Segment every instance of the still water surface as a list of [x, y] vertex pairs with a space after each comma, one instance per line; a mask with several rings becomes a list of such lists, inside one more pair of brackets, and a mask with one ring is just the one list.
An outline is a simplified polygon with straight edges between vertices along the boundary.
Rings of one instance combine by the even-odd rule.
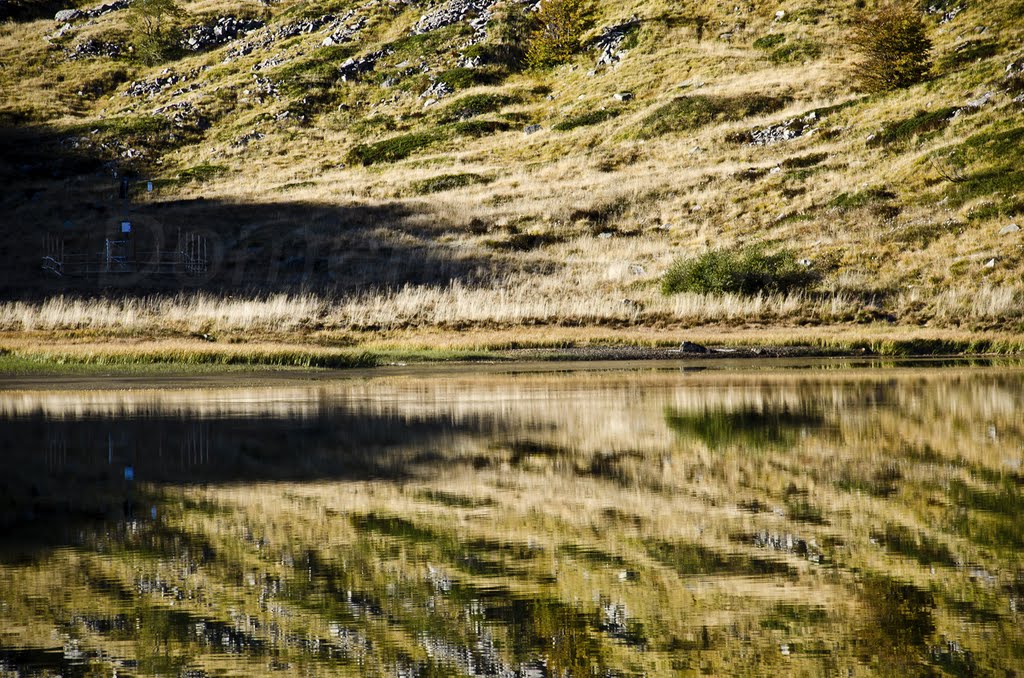
[[695, 369], [667, 364], [630, 368], [378, 373], [368, 377], [297, 380], [270, 386], [239, 384], [126, 391], [7, 388], [0, 392], [0, 675], [469, 675], [508, 676], [747, 675], [1009, 675], [1024, 668], [1024, 372], [1019, 363], [895, 366], [821, 363], [802, 366]]

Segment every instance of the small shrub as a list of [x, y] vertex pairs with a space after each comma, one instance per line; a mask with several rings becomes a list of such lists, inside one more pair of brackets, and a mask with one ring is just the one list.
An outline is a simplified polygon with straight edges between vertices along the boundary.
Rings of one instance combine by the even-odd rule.
[[932, 46], [919, 10], [908, 0], [894, 0], [872, 13], [861, 13], [856, 22], [850, 41], [861, 57], [854, 70], [854, 74], [861, 88], [870, 92], [882, 92], [907, 87], [925, 79], [931, 68], [930, 54]]
[[810, 61], [816, 59], [821, 56], [822, 50], [821, 46], [815, 42], [807, 41], [795, 41], [779, 48], [771, 52], [769, 59], [772, 63], [779, 64]]
[[482, 175], [470, 173], [463, 173], [459, 174], [447, 174], [412, 183], [412, 190], [418, 194], [427, 194], [446, 191], [468, 186], [488, 183], [492, 180]]
[[552, 128], [557, 131], [568, 131], [580, 127], [595, 125], [608, 120], [613, 119], [621, 114], [621, 109], [603, 109], [589, 112], [567, 119], [553, 125]]
[[507, 106], [517, 103], [518, 98], [507, 95], [489, 93], [468, 95], [457, 100], [447, 106], [442, 115], [442, 121], [450, 122], [468, 119], [486, 113], [498, 111]]
[[370, 144], [360, 144], [352, 148], [348, 154], [348, 161], [353, 164], [359, 164], [367, 166], [379, 163], [388, 163], [400, 161], [416, 151], [428, 146], [436, 140], [436, 135], [427, 133], [414, 133], [395, 137]]
[[530, 34], [526, 50], [526, 60], [530, 66], [540, 68], [549, 67], [566, 62], [582, 48], [582, 36], [591, 25], [593, 10], [589, 0], [546, 0], [533, 18], [534, 27]]
[[148, 65], [154, 65], [180, 55], [181, 21], [187, 13], [173, 0], [135, 0], [129, 9], [127, 22], [132, 32], [132, 43], [136, 57]]
[[753, 47], [757, 49], [766, 50], [772, 49], [785, 42], [786, 36], [782, 34], [768, 34], [756, 39], [753, 43]]
[[752, 245], [739, 250], [718, 249], [708, 251], [699, 256], [682, 258], [673, 263], [661, 281], [661, 291], [667, 295], [688, 292], [701, 294], [728, 293], [752, 295], [764, 292], [775, 292], [784, 293], [806, 288], [815, 283], [818, 278], [814, 271], [798, 263], [793, 252], [785, 249], [772, 254], [767, 253], [761, 245]]

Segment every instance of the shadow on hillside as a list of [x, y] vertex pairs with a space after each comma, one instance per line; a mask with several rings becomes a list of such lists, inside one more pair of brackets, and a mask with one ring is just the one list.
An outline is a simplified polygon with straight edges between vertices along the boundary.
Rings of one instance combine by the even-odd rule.
[[[0, 265], [7, 279], [3, 295], [6, 299], [31, 299], [58, 293], [122, 295], [197, 289], [215, 292], [254, 293], [307, 290], [342, 293], [414, 285], [444, 285], [456, 280], [470, 284], [501, 274], [489, 256], [471, 253], [441, 237], [460, 227], [414, 205], [396, 201], [361, 204], [334, 204], [288, 201], [265, 195], [256, 204], [201, 198], [163, 201], [148, 192], [145, 180], [132, 179], [125, 199], [121, 194], [121, 180], [131, 172], [81, 146], [74, 137], [61, 137], [41, 127], [0, 127], [0, 180], [9, 188], [0, 199], [0, 208], [7, 217], [0, 236]], [[181, 237], [201, 236], [207, 261], [204, 270], [187, 273], [180, 270], [153, 272], [154, 253], [178, 249]], [[41, 265], [48, 237], [62, 241], [65, 255], [77, 255], [96, 263], [88, 274], [58, 277], [45, 275]], [[100, 271], [106, 239], [122, 239], [120, 224], [131, 222], [131, 249], [138, 264], [120, 272]]]
[[75, 3], [64, 0], [0, 0], [0, 22], [10, 21], [19, 22], [27, 22], [42, 19], [52, 19], [57, 12], [63, 9], [72, 8]]

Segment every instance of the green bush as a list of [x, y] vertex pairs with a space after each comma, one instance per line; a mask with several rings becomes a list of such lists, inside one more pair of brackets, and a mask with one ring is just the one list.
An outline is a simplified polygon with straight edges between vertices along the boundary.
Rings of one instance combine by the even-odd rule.
[[621, 114], [621, 109], [603, 109], [593, 111], [569, 118], [553, 125], [553, 129], [557, 131], [568, 131], [580, 127], [594, 125], [615, 118]]
[[542, 68], [557, 65], [565, 62], [582, 49], [582, 37], [592, 22], [593, 9], [589, 0], [546, 0], [533, 18], [533, 29], [530, 33], [526, 50], [526, 62], [533, 67]]
[[400, 161], [416, 151], [428, 146], [436, 140], [436, 135], [427, 133], [414, 133], [395, 137], [370, 144], [360, 144], [352, 148], [348, 154], [348, 161], [352, 164], [360, 164], [366, 166], [378, 163], [388, 163]]
[[173, 0], [135, 0], [129, 9], [127, 21], [132, 33], [131, 41], [135, 56], [147, 65], [154, 65], [175, 57], [181, 53], [180, 41], [181, 37], [181, 21], [187, 13]]
[[720, 249], [710, 250], [699, 256], [682, 258], [674, 262], [662, 279], [661, 290], [666, 295], [688, 292], [705, 294], [728, 293], [751, 295], [763, 292], [779, 292], [784, 293], [808, 287], [816, 282], [817, 276], [813, 270], [798, 263], [793, 252], [785, 249], [769, 254], [759, 244], [736, 250]]
[[641, 122], [635, 134], [640, 138], [651, 138], [669, 133], [694, 129], [716, 121], [739, 120], [750, 116], [767, 114], [781, 109], [790, 102], [790, 97], [753, 94], [745, 94], [737, 96], [722, 96], [696, 95], [677, 98], [655, 110]]
[[471, 173], [463, 173], [459, 174], [447, 174], [412, 183], [412, 189], [415, 193], [422, 194], [426, 194], [446, 191], [468, 186], [488, 183], [492, 180], [482, 175]]
[[863, 90], [871, 92], [882, 92], [907, 87], [923, 80], [929, 74], [931, 67], [930, 53], [932, 46], [919, 10], [910, 0], [894, 0], [872, 13], [863, 13], [856, 20], [850, 42], [861, 57], [853, 72]]

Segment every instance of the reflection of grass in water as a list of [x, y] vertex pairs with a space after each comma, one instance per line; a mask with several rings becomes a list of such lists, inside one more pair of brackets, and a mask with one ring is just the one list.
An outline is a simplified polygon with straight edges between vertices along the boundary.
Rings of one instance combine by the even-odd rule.
[[813, 409], [790, 410], [786, 408], [776, 410], [768, 409], [709, 409], [698, 413], [682, 411], [669, 406], [665, 412], [665, 420], [669, 427], [683, 438], [696, 438], [702, 440], [709, 448], [717, 450], [736, 445], [759, 450], [770, 448], [792, 446], [806, 430], [821, 429], [825, 422], [823, 415]]
[[872, 537], [884, 545], [890, 552], [897, 553], [916, 560], [923, 565], [938, 564], [948, 566], [956, 566], [958, 562], [947, 546], [923, 533], [915, 533], [904, 525], [887, 524], [883, 532], [873, 533]]
[[649, 555], [656, 560], [672, 568], [680, 575], [744, 575], [748, 576], [791, 575], [795, 572], [789, 565], [781, 560], [751, 557], [747, 555], [721, 552], [693, 543], [672, 543], [650, 539], [645, 545]]

